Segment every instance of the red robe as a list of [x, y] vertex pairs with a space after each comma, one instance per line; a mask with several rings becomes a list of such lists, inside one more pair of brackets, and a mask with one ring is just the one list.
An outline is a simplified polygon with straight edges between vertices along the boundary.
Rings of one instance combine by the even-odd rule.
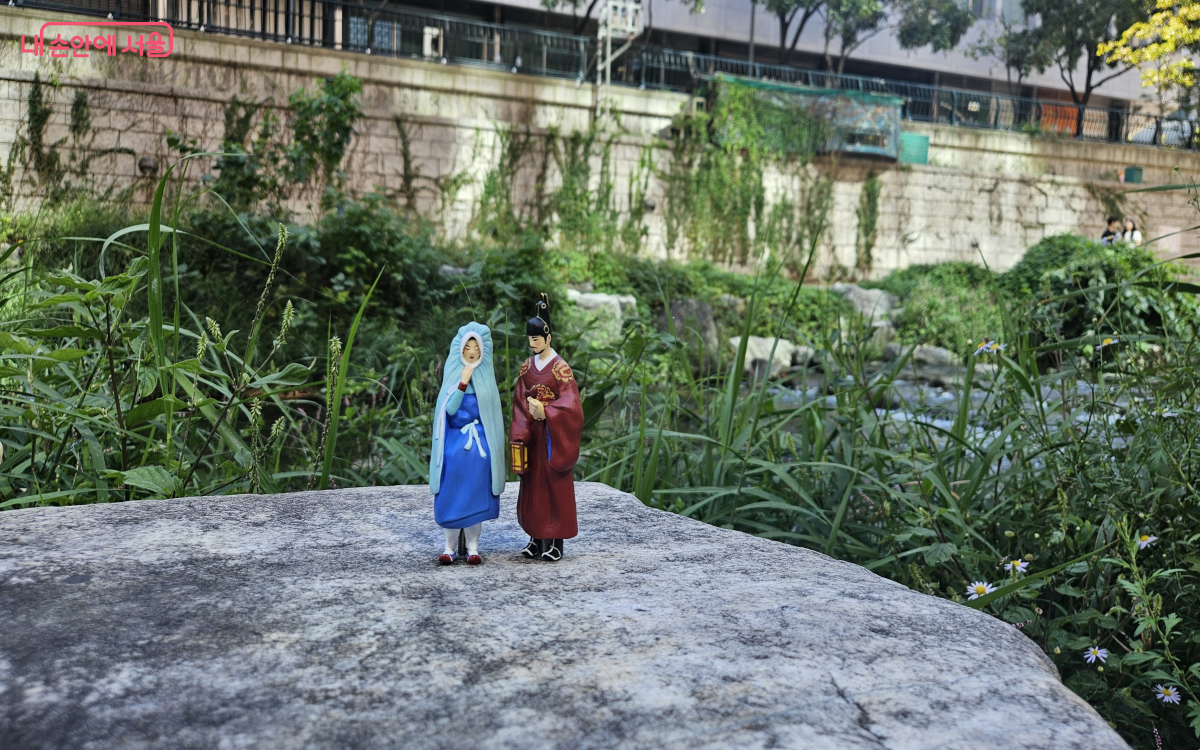
[[[579, 455], [583, 413], [577, 384], [567, 363], [556, 355], [539, 372], [531, 358], [522, 363], [514, 394], [510, 441], [525, 444], [528, 452], [528, 470], [521, 476], [516, 518], [524, 531], [536, 539], [567, 539], [577, 536], [577, 525], [573, 473]], [[544, 404], [546, 416], [544, 421], [534, 419], [529, 413], [526, 396], [532, 396]]]

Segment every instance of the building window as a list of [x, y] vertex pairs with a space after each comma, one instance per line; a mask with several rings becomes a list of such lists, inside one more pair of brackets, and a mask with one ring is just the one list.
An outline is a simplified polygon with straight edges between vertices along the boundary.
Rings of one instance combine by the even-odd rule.
[[377, 20], [374, 25], [371, 46], [373, 52], [382, 53], [389, 53], [395, 50], [395, 44], [394, 39], [395, 35], [396, 23], [389, 21]]
[[367, 18], [359, 16], [350, 16], [348, 20], [348, 31], [347, 35], [348, 45], [351, 49], [363, 49], [367, 47]]
[[1003, 21], [1010, 24], [1024, 25], [1026, 21], [1026, 17], [1021, 0], [1000, 0], [1001, 4], [1001, 16]]

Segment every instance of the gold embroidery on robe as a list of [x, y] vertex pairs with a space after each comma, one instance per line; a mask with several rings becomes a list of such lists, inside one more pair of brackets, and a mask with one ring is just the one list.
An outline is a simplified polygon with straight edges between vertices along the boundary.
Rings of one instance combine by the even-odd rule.
[[530, 369], [532, 361], [532, 357], [522, 362], [519, 373], [520, 376], [524, 376]]
[[553, 402], [556, 398], [555, 393], [546, 385], [541, 383], [537, 383], [530, 388], [527, 393], [544, 405]]
[[560, 358], [552, 368], [552, 373], [557, 380], [563, 382], [568, 382], [573, 380], [573, 374], [568, 364]]

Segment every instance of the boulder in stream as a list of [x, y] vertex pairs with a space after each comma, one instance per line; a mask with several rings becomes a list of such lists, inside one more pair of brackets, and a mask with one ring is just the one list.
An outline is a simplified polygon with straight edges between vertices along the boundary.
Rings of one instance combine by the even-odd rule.
[[[676, 334], [684, 344], [693, 349], [701, 345], [709, 358], [715, 356], [719, 342], [713, 311], [711, 304], [693, 299], [673, 299], [670, 303], [670, 311]], [[656, 321], [657, 327], [663, 331], [668, 331], [666, 309], [659, 311]]]
[[857, 312], [869, 317], [872, 322], [883, 320], [899, 303], [899, 298], [895, 295], [880, 289], [864, 289], [856, 284], [848, 283], [835, 283], [829, 288], [835, 293], [845, 298]]
[[914, 349], [911, 361], [918, 364], [942, 367], [950, 367], [962, 364], [959, 358], [955, 353], [941, 347], [925, 345], [918, 345]]
[[[774, 377], [793, 366], [806, 365], [815, 357], [815, 351], [809, 347], [795, 344], [785, 339], [779, 339], [777, 346], [774, 338], [769, 337], [752, 336], [748, 338], [744, 367], [747, 374], [761, 374], [766, 368], [768, 361], [770, 361], [769, 375]], [[730, 346], [735, 350], [740, 346], [742, 336], [736, 336], [729, 339]], [[773, 345], [775, 347], [773, 359], [771, 355]]]
[[582, 331], [585, 339], [596, 345], [604, 345], [619, 340], [624, 319], [637, 316], [637, 300], [631, 295], [622, 295], [593, 292], [583, 292], [573, 289], [567, 289], [567, 299], [575, 305], [577, 314], [581, 319], [577, 324]]

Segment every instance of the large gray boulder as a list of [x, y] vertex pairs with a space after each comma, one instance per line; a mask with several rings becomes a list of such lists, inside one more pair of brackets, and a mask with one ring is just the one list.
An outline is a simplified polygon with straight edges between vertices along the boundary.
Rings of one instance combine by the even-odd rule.
[[912, 361], [919, 364], [941, 367], [949, 367], [959, 365], [960, 361], [958, 356], [953, 352], [941, 347], [926, 345], [918, 345], [913, 350]]
[[[719, 344], [717, 330], [712, 307], [709, 303], [690, 299], [672, 299], [669, 307], [676, 334], [685, 345], [694, 349], [702, 346], [707, 356], [714, 356]], [[658, 328], [664, 331], [668, 330], [666, 310], [659, 311], [656, 321]]]
[[[780, 338], [776, 344], [776, 338], [768, 337], [750, 336], [747, 340], [744, 368], [747, 373], [760, 373], [766, 370], [769, 361], [769, 374], [773, 377], [792, 366], [808, 364], [815, 356], [815, 351], [809, 347], [795, 344], [785, 339]], [[730, 346], [736, 351], [740, 345], [742, 337], [736, 336], [729, 339]]]
[[579, 484], [580, 537], [566, 543], [566, 558], [556, 565], [517, 557], [525, 538], [513, 520], [515, 484], [502, 497], [502, 518], [484, 525], [482, 567], [441, 567], [434, 561], [443, 541], [426, 487], [374, 488], [272, 496], [238, 496], [0, 512], [0, 746], [25, 750], [87, 748], [423, 749], [791, 748], [807, 750], [1115, 750], [1128, 747], [1088, 705], [1062, 685], [1051, 662], [1017, 629], [980, 612], [920, 593], [821, 554], [649, 509], [630, 496], [597, 484]]
[[610, 344], [620, 338], [623, 323], [625, 319], [637, 316], [637, 300], [631, 295], [622, 295], [593, 292], [582, 292], [572, 289], [567, 289], [567, 299], [575, 305], [575, 314], [578, 319], [573, 322], [576, 329], [584, 332], [585, 339], [596, 345]]
[[833, 292], [845, 298], [858, 313], [865, 315], [875, 322], [883, 319], [899, 304], [899, 298], [895, 295], [880, 289], [865, 289], [855, 284], [849, 283], [834, 283], [831, 288]]

